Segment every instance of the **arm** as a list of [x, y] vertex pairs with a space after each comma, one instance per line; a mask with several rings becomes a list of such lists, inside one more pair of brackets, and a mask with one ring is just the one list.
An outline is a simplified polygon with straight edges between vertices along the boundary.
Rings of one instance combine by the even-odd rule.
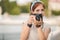
[[49, 34], [51, 30], [50, 28], [45, 28], [44, 30], [44, 34], [47, 40]]
[[30, 15], [29, 19], [28, 19], [27, 23], [26, 22], [23, 26], [23, 31], [22, 31], [20, 40], [27, 40], [29, 36], [30, 30], [31, 28], [26, 25], [28, 24], [26, 23], [32, 24], [33, 20], [33, 15]]
[[46, 38], [43, 31], [42, 30], [40, 26], [38, 29], [37, 27], [37, 29], [39, 40], [46, 40]]
[[29, 35], [30, 29], [25, 23], [23, 26], [23, 31], [22, 31], [20, 40], [27, 40]]
[[51, 30], [50, 28], [45, 28], [44, 31], [44, 33], [41, 28], [37, 28], [38, 34], [39, 39], [42, 40], [47, 40], [49, 34]]

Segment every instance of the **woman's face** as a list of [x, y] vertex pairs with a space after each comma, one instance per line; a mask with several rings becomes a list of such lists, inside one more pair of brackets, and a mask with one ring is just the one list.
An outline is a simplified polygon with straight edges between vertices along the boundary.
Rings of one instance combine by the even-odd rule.
[[[34, 11], [32, 11], [33, 14], [40, 14], [44, 15], [45, 11], [44, 12], [44, 8], [42, 4], [40, 4], [40, 5], [36, 7]], [[34, 22], [34, 24], [39, 24], [39, 25], [43, 23], [44, 22], [40, 19], [42, 21], [36, 21], [35, 16], [33, 15], [34, 20], [33, 18]]]
[[34, 11], [31, 13], [36, 14], [40, 14], [44, 15], [45, 11], [44, 12], [44, 8], [42, 4], [40, 4], [40, 5], [36, 7]]

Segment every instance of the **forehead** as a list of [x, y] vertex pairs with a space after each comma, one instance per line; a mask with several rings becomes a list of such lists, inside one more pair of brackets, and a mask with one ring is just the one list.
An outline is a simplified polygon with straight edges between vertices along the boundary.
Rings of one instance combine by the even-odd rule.
[[35, 10], [38, 9], [44, 9], [44, 8], [42, 4], [39, 4], [35, 9]]

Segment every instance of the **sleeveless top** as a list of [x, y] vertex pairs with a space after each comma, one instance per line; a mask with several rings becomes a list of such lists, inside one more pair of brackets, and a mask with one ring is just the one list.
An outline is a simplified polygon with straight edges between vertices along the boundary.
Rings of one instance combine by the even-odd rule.
[[[39, 40], [37, 30], [35, 26], [34, 25], [33, 23], [31, 30], [30, 29], [30, 33], [28, 39], [29, 40]], [[43, 32], [45, 28], [48, 27], [49, 29], [49, 25], [45, 23], [44, 23], [42, 27], [41, 25]], [[45, 20], [44, 18], [43, 22]]]

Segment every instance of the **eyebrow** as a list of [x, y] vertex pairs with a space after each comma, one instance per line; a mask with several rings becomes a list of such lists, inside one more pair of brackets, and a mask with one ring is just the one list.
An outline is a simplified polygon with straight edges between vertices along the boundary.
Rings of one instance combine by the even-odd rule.
[[[37, 9], [37, 10], [41, 10], [40, 9]], [[45, 9], [41, 9], [42, 10], [43, 10]]]
[[30, 14], [33, 15], [37, 15], [35, 14]]
[[44, 9], [40, 9], [43, 10], [44, 12]]

